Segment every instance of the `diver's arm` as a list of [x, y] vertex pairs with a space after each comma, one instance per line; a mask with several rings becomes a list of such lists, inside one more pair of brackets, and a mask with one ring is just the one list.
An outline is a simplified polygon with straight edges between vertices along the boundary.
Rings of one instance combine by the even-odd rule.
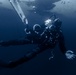
[[60, 29], [58, 41], [59, 41], [59, 47], [62, 53], [65, 54], [66, 52], [65, 42], [63, 34], [61, 30]]
[[65, 55], [67, 59], [71, 60], [75, 58], [76, 56], [72, 50], [67, 50], [65, 46], [64, 36], [63, 35], [61, 31], [60, 34], [60, 35], [58, 39], [59, 39], [59, 45], [61, 52]]
[[5, 47], [9, 46], [20, 45], [30, 44], [31, 43], [30, 40], [26, 39], [23, 39], [19, 40], [14, 40], [6, 41], [2, 41], [0, 42], [0, 46], [5, 46]]

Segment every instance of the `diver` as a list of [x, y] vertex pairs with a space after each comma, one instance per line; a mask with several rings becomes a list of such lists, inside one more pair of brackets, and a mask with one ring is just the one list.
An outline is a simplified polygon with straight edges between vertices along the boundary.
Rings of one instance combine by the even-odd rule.
[[[33, 51], [26, 54], [26, 55], [19, 59], [15, 61], [12, 61], [8, 63], [6, 63], [1, 60], [0, 65], [1, 66], [7, 68], [14, 68], [21, 64], [22, 64], [32, 59], [38, 55], [40, 53], [48, 49], [54, 49], [57, 43], [59, 44], [59, 47], [61, 51], [66, 57], [68, 59], [72, 59], [76, 57], [74, 56], [76, 56], [72, 50], [67, 50], [65, 46], [65, 43], [64, 38], [61, 28], [62, 21], [61, 23], [60, 19], [57, 18], [55, 19], [54, 20], [51, 25], [51, 21], [50, 18], [47, 22], [49, 23], [45, 23], [46, 27], [44, 31], [40, 34], [39, 33], [40, 36], [39, 37], [41, 38], [37, 39], [41, 42], [39, 42], [37, 48], [32, 50]], [[20, 45], [20, 43], [22, 44], [26, 44], [26, 42], [25, 40], [25, 43], [19, 42], [20, 41], [15, 41], [15, 42], [12, 41], [11, 43], [10, 42], [9, 45], [8, 44], [8, 41], [7, 43], [6, 41], [3, 45], [2, 41], [0, 44], [1, 46], [5, 46], [6, 45], [7, 47], [7, 44], [9, 46], [10, 46], [10, 44], [11, 44], [12, 45], [16, 45]], [[32, 44], [34, 43], [29, 42], [29, 45], [31, 43]], [[32, 32], [27, 33], [29, 34]], [[33, 38], [38, 38], [36, 37], [35, 37]], [[36, 33], [38, 33], [37, 31]], [[35, 43], [37, 43], [36, 41]]]

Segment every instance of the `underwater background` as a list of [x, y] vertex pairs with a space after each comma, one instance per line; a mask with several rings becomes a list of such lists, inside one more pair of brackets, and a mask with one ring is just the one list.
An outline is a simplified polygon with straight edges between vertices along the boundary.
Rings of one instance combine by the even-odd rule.
[[[58, 17], [62, 20], [62, 28], [65, 39], [66, 48], [72, 50], [76, 53], [76, 7], [73, 8], [69, 6], [74, 6], [74, 2], [75, 4], [76, 2], [75, 0], [36, 0], [36, 4], [34, 5], [38, 8], [35, 11], [38, 13], [34, 13], [34, 11], [30, 9], [26, 6], [22, 4], [23, 5], [22, 7], [24, 11], [29, 22], [29, 26], [31, 29], [33, 25], [37, 23], [41, 25], [46, 19], [54, 13]], [[51, 50], [47, 50], [42, 53], [41, 53], [38, 55], [33, 59], [13, 69], [9, 69], [0, 67], [0, 75], [76, 75], [76, 57], [74, 60], [70, 60], [66, 59], [66, 58], [60, 51], [58, 46], [56, 46], [54, 50], [54, 58], [49, 61], [49, 57], [51, 56]], [[0, 2], [0, 39], [2, 42], [2, 40], [4, 41], [23, 38], [26, 36], [24, 31], [25, 27], [21, 20], [17, 14], [15, 10], [11, 9], [9, 9], [13, 7], [11, 7], [9, 8], [1, 6], [3, 3]], [[27, 52], [32, 51], [32, 49], [37, 48], [33, 45], [26, 45], [22, 46], [18, 46], [4, 47], [0, 47], [0, 59], [4, 60], [6, 62], [13, 60], [19, 59], [19, 58], [24, 56]], [[27, 10], [28, 9], [30, 10]]]

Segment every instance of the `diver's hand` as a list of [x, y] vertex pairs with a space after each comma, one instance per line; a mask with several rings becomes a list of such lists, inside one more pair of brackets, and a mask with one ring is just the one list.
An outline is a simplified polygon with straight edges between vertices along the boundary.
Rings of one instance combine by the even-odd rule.
[[65, 54], [65, 55], [67, 59], [73, 60], [76, 56], [72, 50], [67, 50]]

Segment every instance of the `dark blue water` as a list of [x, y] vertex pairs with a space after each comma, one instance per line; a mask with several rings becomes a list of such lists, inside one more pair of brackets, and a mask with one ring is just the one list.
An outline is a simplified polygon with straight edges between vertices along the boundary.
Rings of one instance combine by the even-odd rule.
[[[13, 69], [10, 69], [0, 68], [0, 75], [75, 75], [76, 73], [75, 68], [76, 70], [76, 59], [75, 59], [71, 61], [66, 59], [65, 57], [60, 51], [58, 47], [59, 46], [57, 46], [54, 51], [55, 56], [50, 62], [48, 58], [51, 56], [51, 51], [48, 51], [48, 50], [40, 54], [35, 58], [26, 63], [23, 64]], [[24, 38], [25, 36], [24, 27], [25, 29], [25, 27], [18, 16], [15, 11], [1, 7], [0, 10], [0, 40], [4, 40], [5, 41], [7, 40], [11, 40], [15, 39]], [[75, 35], [76, 31], [76, 23], [75, 21], [76, 19], [67, 18], [64, 16], [60, 14], [55, 13], [63, 22], [62, 29], [64, 34], [65, 40], [66, 45], [67, 49], [70, 49], [74, 51], [75, 53], [76, 47], [76, 33]], [[44, 10], [48, 10], [53, 8], [56, 6], [51, 3], [53, 3], [57, 1], [60, 1], [58, 0], [37, 0], [37, 4], [35, 5], [39, 8], [35, 11], [37, 11], [37, 14], [33, 14], [32, 12], [32, 11], [27, 12], [30, 14], [26, 15], [30, 23], [30, 27], [32, 27], [33, 24], [37, 23], [42, 24], [45, 19], [53, 13], [45, 12], [44, 11]], [[1, 47], [0, 50], [0, 59], [2, 59], [7, 62], [13, 60], [15, 60], [25, 55], [26, 53], [34, 48], [36, 48], [32, 45], [26, 45], [22, 46], [6, 47]], [[31, 15], [32, 13], [32, 16], [29, 15]], [[50, 6], [51, 4], [51, 8]]]

